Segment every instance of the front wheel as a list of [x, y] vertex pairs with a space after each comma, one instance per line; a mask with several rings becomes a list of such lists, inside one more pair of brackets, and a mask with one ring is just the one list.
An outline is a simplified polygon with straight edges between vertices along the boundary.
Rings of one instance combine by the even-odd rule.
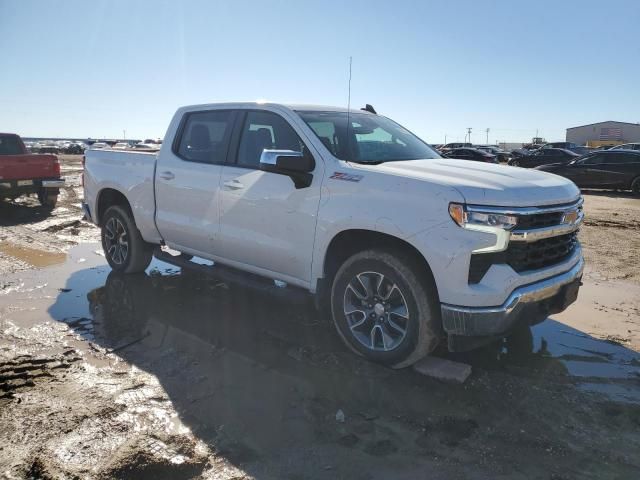
[[369, 360], [397, 368], [411, 365], [435, 349], [442, 336], [438, 297], [431, 273], [418, 268], [409, 256], [393, 250], [368, 250], [356, 254], [345, 261], [334, 278], [331, 294], [332, 317], [337, 330], [348, 347]]
[[638, 177], [634, 179], [631, 185], [631, 187], [632, 193], [636, 196], [640, 196], [640, 177]]
[[144, 271], [150, 263], [152, 258], [152, 246], [143, 240], [131, 215], [123, 206], [115, 205], [107, 209], [102, 220], [101, 239], [105, 256], [109, 264], [114, 271], [125, 273], [136, 273]]

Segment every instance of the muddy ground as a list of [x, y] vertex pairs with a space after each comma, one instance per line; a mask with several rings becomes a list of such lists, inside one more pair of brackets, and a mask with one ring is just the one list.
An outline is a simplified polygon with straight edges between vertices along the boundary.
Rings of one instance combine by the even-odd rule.
[[122, 277], [111, 273], [99, 249], [97, 230], [80, 220], [79, 157], [63, 157], [63, 171], [71, 185], [52, 214], [43, 211], [32, 198], [0, 206], [0, 478], [271, 479], [341, 478], [348, 479], [517, 479], [640, 478], [640, 276], [638, 261], [640, 200], [618, 193], [588, 192], [585, 203], [588, 219], [581, 236], [589, 266], [578, 302], [567, 311], [489, 347], [465, 355], [440, 355], [472, 365], [474, 373], [464, 385], [445, 384], [408, 370], [394, 371], [365, 362], [347, 351], [307, 297], [292, 289], [279, 289], [267, 282], [249, 288], [245, 282], [197, 275], [155, 260], [144, 275]]

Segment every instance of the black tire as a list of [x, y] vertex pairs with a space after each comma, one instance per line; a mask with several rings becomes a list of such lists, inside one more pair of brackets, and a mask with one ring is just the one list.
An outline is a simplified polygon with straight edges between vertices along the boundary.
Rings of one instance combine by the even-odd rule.
[[144, 241], [128, 209], [119, 205], [108, 207], [101, 220], [101, 240], [106, 259], [114, 271], [128, 274], [142, 272], [150, 265], [154, 246]]
[[42, 189], [38, 191], [37, 197], [40, 203], [44, 208], [54, 209], [57, 203], [58, 196], [58, 192], [52, 192], [46, 189]]
[[510, 166], [514, 166], [516, 167], [520, 166], [520, 161], [516, 159], [512, 159], [509, 163]]
[[[409, 366], [433, 351], [443, 337], [438, 295], [431, 273], [418, 268], [414, 259], [397, 250], [375, 249], [357, 253], [346, 260], [334, 277], [331, 292], [331, 309], [334, 325], [346, 345], [355, 352], [372, 361], [396, 368]], [[375, 289], [362, 288], [365, 283], [373, 284], [368, 278], [377, 279]], [[378, 293], [366, 296], [366, 302], [362, 295], [370, 289]], [[350, 315], [347, 311], [360, 304]], [[406, 312], [406, 317], [393, 311]], [[406, 308], [400, 307], [403, 302]], [[359, 289], [359, 295], [354, 291]], [[399, 333], [403, 328], [405, 333]], [[386, 295], [388, 300], [382, 299]]]
[[640, 177], [636, 177], [632, 182], [631, 185], [631, 189], [633, 194], [640, 197]]

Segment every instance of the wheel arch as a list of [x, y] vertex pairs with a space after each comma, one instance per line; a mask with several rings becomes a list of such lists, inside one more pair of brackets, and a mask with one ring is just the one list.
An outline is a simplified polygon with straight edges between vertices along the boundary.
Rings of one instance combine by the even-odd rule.
[[318, 297], [322, 297], [328, 293], [335, 274], [346, 259], [358, 252], [374, 248], [388, 249], [398, 251], [408, 256], [424, 275], [425, 281], [432, 282], [434, 290], [437, 294], [437, 287], [432, 269], [427, 260], [413, 244], [396, 236], [378, 231], [363, 229], [347, 229], [339, 232], [332, 238], [327, 247], [322, 263], [322, 278], [318, 279], [317, 291]]
[[101, 225], [101, 221], [106, 210], [113, 205], [120, 205], [127, 209], [128, 213], [133, 216], [132, 209], [130, 203], [125, 195], [117, 189], [111, 188], [103, 188], [98, 194], [96, 204], [96, 214], [95, 221], [97, 225]]

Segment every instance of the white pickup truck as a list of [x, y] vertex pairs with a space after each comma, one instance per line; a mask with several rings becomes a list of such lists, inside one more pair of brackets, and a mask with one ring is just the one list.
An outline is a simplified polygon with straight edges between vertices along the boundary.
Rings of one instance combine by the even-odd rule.
[[329, 307], [337, 332], [351, 349], [369, 359], [396, 367], [409, 365], [430, 352], [443, 340], [450, 350], [464, 350], [507, 333], [518, 325], [538, 323], [576, 300], [584, 263], [576, 233], [583, 219], [581, 192], [570, 180], [540, 171], [443, 158], [408, 130], [370, 109], [359, 111], [330, 107], [252, 103], [230, 103], [182, 107], [174, 115], [159, 153], [88, 150], [84, 172], [85, 216], [101, 227], [104, 252], [112, 269], [129, 274], [147, 269], [155, 247], [166, 246], [183, 253], [185, 261], [194, 256], [304, 288]]

